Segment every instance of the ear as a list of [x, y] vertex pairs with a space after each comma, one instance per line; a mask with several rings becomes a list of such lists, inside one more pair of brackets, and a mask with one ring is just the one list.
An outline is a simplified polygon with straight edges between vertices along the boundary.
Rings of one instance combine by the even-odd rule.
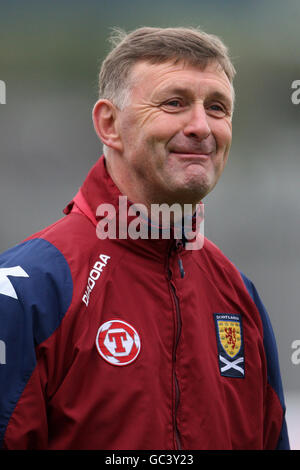
[[122, 143], [117, 127], [116, 118], [117, 120], [117, 109], [110, 100], [104, 99], [99, 99], [94, 106], [92, 114], [94, 127], [96, 133], [100, 139], [105, 145], [119, 151], [123, 150], [122, 149]]

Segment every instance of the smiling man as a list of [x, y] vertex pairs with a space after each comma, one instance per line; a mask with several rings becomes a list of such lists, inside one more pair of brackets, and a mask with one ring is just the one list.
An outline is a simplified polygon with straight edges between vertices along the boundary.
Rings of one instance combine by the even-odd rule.
[[[217, 37], [191, 28], [140, 28], [129, 34], [121, 33], [114, 37], [114, 47], [103, 62], [100, 73], [100, 96], [93, 110], [94, 128], [104, 146], [104, 153], [91, 170], [79, 191], [66, 208], [64, 217], [5, 253], [0, 258], [0, 301], [3, 342], [7, 359], [1, 366], [1, 442], [4, 449], [128, 449], [132, 450], [251, 449], [289, 449], [289, 444], [284, 415], [285, 407], [275, 340], [268, 315], [252, 282], [234, 266], [216, 246], [205, 238], [200, 249], [189, 249], [185, 232], [179, 238], [174, 234], [175, 218], [169, 220], [171, 229], [166, 239], [162, 225], [158, 227], [158, 237], [125, 237], [121, 225], [132, 220], [132, 205], [142, 206], [149, 215], [153, 206], [191, 208], [190, 224], [193, 228], [203, 198], [215, 187], [226, 165], [231, 144], [234, 97], [233, 80], [235, 72], [226, 47]], [[120, 204], [125, 196], [128, 212], [119, 219], [118, 236], [99, 236], [99, 225], [112, 207], [115, 215], [122, 212]], [[158, 222], [144, 216], [144, 223], [149, 231]]]
[[196, 66], [181, 62], [175, 64], [171, 61], [160, 64], [152, 64], [142, 60], [133, 67], [130, 78], [132, 82], [130, 97], [127, 104], [119, 111], [110, 100], [99, 100], [94, 109], [94, 121], [96, 130], [101, 139], [109, 148], [107, 155], [108, 170], [118, 186], [131, 200], [143, 203], [148, 207], [154, 203], [190, 203], [195, 205], [214, 187], [226, 164], [231, 141], [231, 123], [233, 100], [231, 83], [218, 63], [208, 64], [203, 70]]

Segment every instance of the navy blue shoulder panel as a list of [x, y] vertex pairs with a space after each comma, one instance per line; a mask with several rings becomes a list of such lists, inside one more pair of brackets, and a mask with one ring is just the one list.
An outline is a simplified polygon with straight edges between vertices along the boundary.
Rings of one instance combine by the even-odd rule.
[[[241, 274], [245, 285], [252, 299], [256, 305], [261, 317], [263, 327], [264, 339], [264, 346], [267, 362], [267, 367], [268, 381], [277, 394], [284, 412], [285, 412], [285, 404], [279, 362], [277, 347], [275, 337], [269, 316], [265, 308], [253, 283], [242, 273]], [[277, 449], [289, 450], [289, 441], [285, 419], [284, 419], [280, 437], [278, 443]]]
[[22, 243], [12, 248], [0, 255], [0, 448], [8, 421], [36, 365], [36, 360], [35, 347], [51, 336], [60, 324], [71, 303], [73, 292], [73, 284], [70, 269], [66, 260], [58, 249], [46, 240], [37, 238]]

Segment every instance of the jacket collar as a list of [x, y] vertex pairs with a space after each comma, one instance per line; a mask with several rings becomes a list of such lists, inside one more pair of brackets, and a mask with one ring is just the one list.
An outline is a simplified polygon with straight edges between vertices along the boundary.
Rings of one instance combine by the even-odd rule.
[[100, 217], [97, 216], [97, 208], [104, 203], [109, 203], [118, 208], [118, 198], [121, 194], [108, 173], [106, 167], [105, 159], [103, 154], [95, 164], [94, 164], [76, 195], [63, 211], [66, 215], [77, 208], [87, 216], [92, 222], [96, 226]]
[[[100, 214], [98, 209], [101, 204], [110, 204], [114, 207], [117, 220], [120, 212], [119, 198], [123, 195], [113, 181], [108, 172], [106, 166], [105, 157], [102, 155], [97, 162], [93, 165], [81, 187], [75, 196], [63, 211], [66, 214], [73, 212], [83, 213], [96, 227], [104, 216], [104, 213]], [[148, 239], [128, 240], [138, 245], [142, 244], [143, 246], [147, 245], [151, 250], [151, 247], [163, 251], [168, 250], [173, 246], [178, 246], [178, 240], [174, 240], [174, 233], [171, 232], [169, 239], [163, 238], [161, 230], [158, 239], [151, 239], [150, 235]], [[132, 203], [127, 199], [126, 218], [127, 216], [127, 225], [137, 216], [128, 216], [128, 210]], [[145, 224], [150, 234], [151, 224], [150, 219], [145, 219]], [[195, 225], [196, 217], [192, 217], [191, 228], [195, 231]], [[202, 212], [204, 207], [201, 202], [200, 209]], [[181, 244], [185, 245], [185, 240], [181, 240]]]

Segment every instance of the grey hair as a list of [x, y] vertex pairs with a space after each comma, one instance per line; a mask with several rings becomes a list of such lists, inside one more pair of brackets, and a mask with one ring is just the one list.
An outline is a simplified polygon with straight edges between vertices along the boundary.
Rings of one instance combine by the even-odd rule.
[[[233, 85], [233, 80], [236, 73], [235, 68], [230, 58], [228, 49], [219, 37], [204, 32], [197, 28], [187, 28], [183, 27], [167, 28], [141, 27], [129, 33], [117, 28], [113, 28], [112, 33], [109, 39], [112, 46], [111, 50], [102, 63], [99, 75], [99, 98], [108, 99], [121, 110], [128, 104], [131, 91], [131, 71], [136, 62], [147, 61], [152, 64], [157, 64], [167, 62], [184, 62], [204, 69], [210, 62], [217, 62], [226, 74], [231, 84], [233, 101], [235, 96]], [[103, 144], [103, 153], [107, 155], [107, 146]]]
[[99, 74], [99, 98], [110, 99], [118, 108], [122, 109], [128, 101], [130, 94], [130, 74], [133, 67], [138, 61], [146, 61], [155, 64], [172, 61], [176, 63], [182, 61], [203, 68], [210, 62], [218, 62], [232, 84], [236, 71], [230, 59], [228, 49], [219, 37], [204, 32], [195, 28], [164, 28], [142, 27], [128, 33], [114, 27], [110, 39], [112, 49], [103, 62]]

